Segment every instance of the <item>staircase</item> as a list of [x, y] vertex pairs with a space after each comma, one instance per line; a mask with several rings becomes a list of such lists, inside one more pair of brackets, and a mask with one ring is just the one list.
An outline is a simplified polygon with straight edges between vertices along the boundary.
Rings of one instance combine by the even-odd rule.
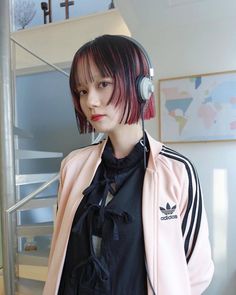
[[[53, 233], [53, 222], [55, 218], [57, 202], [57, 196], [58, 182], [52, 182], [52, 184], [27, 202], [22, 205], [16, 213], [16, 242], [17, 246], [16, 255], [16, 295], [37, 295], [42, 294], [43, 289], [47, 275], [48, 258], [50, 249], [51, 238]], [[58, 175], [58, 173], [44, 173], [34, 174], [29, 173], [16, 175], [17, 196], [18, 200], [22, 200], [22, 193], [27, 194], [25, 198], [31, 194], [33, 190], [43, 183], [48, 181]], [[64, 155], [62, 153], [25, 150], [20, 150], [16, 149], [16, 169], [20, 171], [21, 162], [25, 160], [44, 159], [60, 158]], [[19, 137], [29, 137], [29, 134], [19, 129], [16, 134], [16, 144]], [[92, 134], [92, 143], [98, 142], [103, 138], [103, 134]]]
[[[47, 273], [47, 266], [51, 240], [53, 229], [53, 222], [55, 215], [57, 200], [57, 191], [58, 183], [54, 183], [50, 187], [45, 190], [25, 204], [16, 212], [16, 242], [17, 246], [16, 257], [16, 289], [18, 295], [35, 295], [42, 294], [43, 288]], [[16, 163], [16, 169], [17, 173], [16, 177], [17, 195], [17, 199], [20, 200], [41, 185], [57, 175], [57, 173], [30, 173], [30, 161], [38, 159], [42, 160], [55, 158], [62, 158], [63, 154], [58, 152], [38, 151], [15, 149]], [[28, 133], [15, 127], [16, 143], [16, 147], [19, 138], [30, 138], [33, 136]], [[20, 174], [21, 166], [24, 161], [28, 161], [29, 173], [24, 174]]]

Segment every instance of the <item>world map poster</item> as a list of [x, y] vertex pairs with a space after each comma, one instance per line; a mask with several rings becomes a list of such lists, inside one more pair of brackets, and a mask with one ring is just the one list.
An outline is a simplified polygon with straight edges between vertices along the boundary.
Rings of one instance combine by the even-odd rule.
[[161, 141], [166, 142], [179, 142], [229, 140], [236, 140], [236, 72], [226, 72], [222, 73], [218, 73], [187, 77], [185, 77], [159, 80], [160, 118], [160, 133]]

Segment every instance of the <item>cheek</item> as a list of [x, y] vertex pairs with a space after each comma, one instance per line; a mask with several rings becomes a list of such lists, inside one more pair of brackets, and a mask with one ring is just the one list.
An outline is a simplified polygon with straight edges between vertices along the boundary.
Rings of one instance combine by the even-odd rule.
[[111, 107], [111, 112], [113, 115], [113, 120], [117, 122], [120, 122], [122, 117], [122, 115], [123, 113], [121, 108], [116, 107], [116, 108], [112, 106]]
[[79, 101], [80, 107], [81, 109], [84, 114], [86, 114], [87, 109], [85, 101], [82, 99], [80, 99], [80, 103]]

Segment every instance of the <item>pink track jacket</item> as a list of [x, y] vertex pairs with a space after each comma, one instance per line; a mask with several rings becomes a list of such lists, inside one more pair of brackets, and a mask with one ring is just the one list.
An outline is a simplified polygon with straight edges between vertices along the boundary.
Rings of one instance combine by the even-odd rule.
[[[161, 143], [156, 141], [148, 135], [150, 146], [150, 155], [144, 179], [143, 191], [142, 215], [148, 276], [147, 280], [148, 290], [148, 295], [153, 295], [155, 290], [155, 295], [200, 295], [208, 286], [212, 278], [214, 269], [212, 260], [208, 234], [208, 226], [198, 178], [195, 170], [190, 161], [183, 156], [166, 147]], [[71, 227], [75, 213], [83, 196], [82, 192], [89, 186], [101, 161], [101, 157], [106, 141], [99, 144], [80, 149], [72, 152], [64, 159], [61, 166], [58, 209], [49, 260], [48, 275], [44, 290], [43, 295], [57, 295], [64, 263]]]

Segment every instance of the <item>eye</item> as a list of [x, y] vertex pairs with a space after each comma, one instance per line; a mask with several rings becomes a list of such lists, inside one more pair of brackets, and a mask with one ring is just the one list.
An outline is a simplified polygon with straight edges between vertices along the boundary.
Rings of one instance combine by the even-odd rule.
[[104, 81], [103, 81], [99, 83], [99, 88], [104, 88], [108, 86], [108, 82]]
[[83, 89], [79, 89], [81, 90], [78, 90], [78, 93], [79, 97], [83, 96], [87, 94], [87, 91]]
[[101, 81], [98, 85], [99, 88], [105, 88], [109, 86], [110, 85], [112, 85], [112, 81], [110, 80], [108, 81], [104, 80], [106, 81]]

